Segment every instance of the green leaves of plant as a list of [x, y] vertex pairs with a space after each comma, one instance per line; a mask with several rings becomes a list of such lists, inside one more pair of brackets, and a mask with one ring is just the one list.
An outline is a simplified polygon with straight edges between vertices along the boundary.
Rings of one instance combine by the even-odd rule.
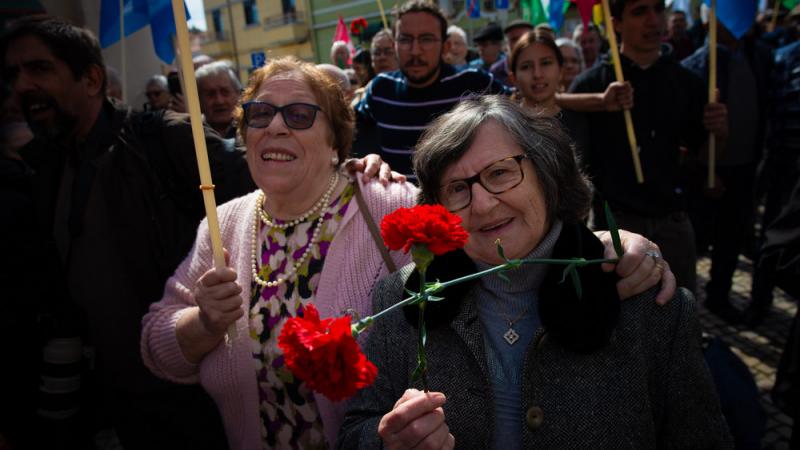
[[604, 202], [604, 210], [606, 219], [609, 229], [611, 235], [612, 241], [617, 257], [622, 257], [623, 251], [619, 234], [619, 230], [615, 220], [609, 206], [607, 202]]

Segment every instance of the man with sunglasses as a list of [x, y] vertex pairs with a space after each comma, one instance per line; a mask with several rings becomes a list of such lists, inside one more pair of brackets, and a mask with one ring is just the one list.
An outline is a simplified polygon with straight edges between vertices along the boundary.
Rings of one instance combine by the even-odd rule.
[[[379, 74], [369, 85], [363, 100], [357, 107], [357, 135], [353, 147], [355, 152], [360, 154], [376, 152], [395, 170], [414, 180], [411, 159], [418, 139], [431, 120], [455, 106], [463, 97], [475, 94], [489, 94], [508, 93], [507, 89], [489, 74], [476, 68], [470, 68], [459, 72], [452, 66], [443, 62], [442, 58], [451, 44], [447, 41], [447, 21], [438, 7], [422, 0], [413, 0], [404, 4], [397, 13], [395, 33], [395, 49], [400, 67], [398, 71]], [[367, 143], [376, 134], [378, 149]]]

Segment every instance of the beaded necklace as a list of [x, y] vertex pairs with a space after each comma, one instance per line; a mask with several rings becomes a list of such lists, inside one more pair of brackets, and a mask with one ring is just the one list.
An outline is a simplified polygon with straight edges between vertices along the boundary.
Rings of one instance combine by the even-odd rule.
[[[259, 193], [256, 203], [256, 212], [252, 227], [251, 264], [253, 280], [261, 286], [270, 288], [278, 286], [294, 276], [296, 272], [305, 262], [318, 242], [325, 219], [325, 215], [330, 211], [328, 205], [339, 179], [339, 175], [336, 171], [331, 177], [331, 181], [328, 188], [320, 199], [311, 209], [287, 224], [277, 224], [272, 221], [263, 209], [263, 205], [266, 197], [263, 191]], [[314, 215], [319, 209], [323, 209], [313, 232], [312, 238], [302, 255], [292, 266], [283, 277], [278, 276], [275, 281], [267, 281], [258, 276], [258, 240], [259, 222], [263, 221], [267, 226], [284, 230], [298, 224]], [[287, 259], [290, 252], [286, 251]]]

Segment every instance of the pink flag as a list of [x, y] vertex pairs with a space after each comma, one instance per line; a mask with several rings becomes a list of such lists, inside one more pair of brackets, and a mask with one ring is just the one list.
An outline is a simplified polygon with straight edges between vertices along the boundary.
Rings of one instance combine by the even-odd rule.
[[587, 28], [588, 24], [592, 18], [592, 10], [594, 5], [601, 2], [597, 0], [571, 0], [577, 4], [578, 10], [581, 17], [584, 29]]
[[349, 52], [347, 64], [348, 66], [352, 65], [352, 58], [355, 53], [355, 49], [350, 38], [349, 33], [344, 20], [340, 14], [339, 16], [337, 27], [333, 37], [333, 43], [340, 41], [344, 42], [347, 46]]

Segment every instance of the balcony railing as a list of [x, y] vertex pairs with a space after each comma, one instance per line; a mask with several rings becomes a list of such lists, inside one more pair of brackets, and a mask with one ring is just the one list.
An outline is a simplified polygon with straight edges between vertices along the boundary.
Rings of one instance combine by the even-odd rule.
[[264, 18], [263, 25], [265, 30], [291, 24], [299, 23], [303, 22], [302, 18], [294, 11], [286, 13], [280, 15], [269, 17]]

